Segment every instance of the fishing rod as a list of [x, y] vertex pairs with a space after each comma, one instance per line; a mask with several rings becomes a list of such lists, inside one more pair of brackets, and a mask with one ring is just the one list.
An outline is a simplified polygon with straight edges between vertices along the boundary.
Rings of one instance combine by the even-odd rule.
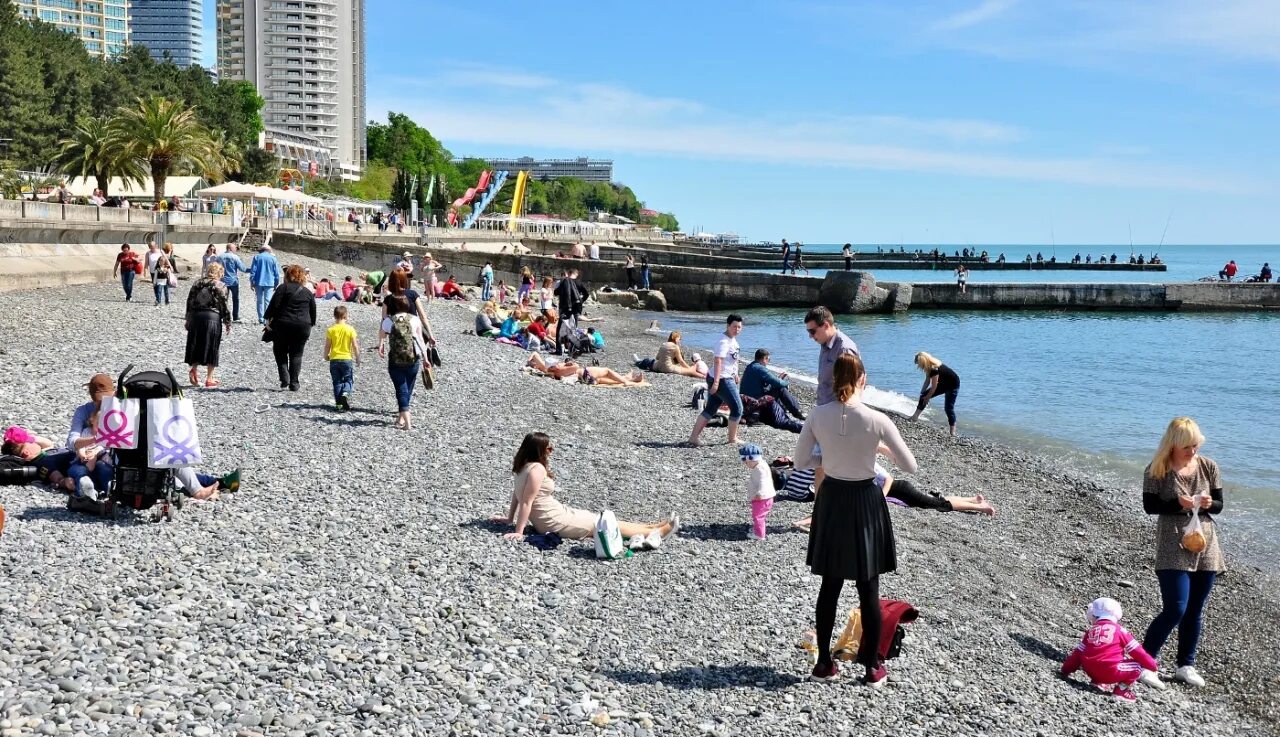
[[1171, 220], [1173, 208], [1171, 208], [1168, 216], [1166, 222], [1158, 247], [1158, 249], [1162, 247]]

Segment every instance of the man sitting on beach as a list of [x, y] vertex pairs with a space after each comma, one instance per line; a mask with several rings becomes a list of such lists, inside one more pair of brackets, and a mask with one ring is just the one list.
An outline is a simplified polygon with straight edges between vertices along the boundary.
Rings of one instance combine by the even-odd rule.
[[758, 399], [772, 397], [781, 404], [788, 413], [800, 420], [804, 420], [805, 416], [796, 399], [789, 391], [785, 373], [777, 374], [768, 368], [771, 353], [766, 349], [760, 348], [755, 353], [753, 362], [744, 370], [740, 384], [740, 391], [742, 395]]

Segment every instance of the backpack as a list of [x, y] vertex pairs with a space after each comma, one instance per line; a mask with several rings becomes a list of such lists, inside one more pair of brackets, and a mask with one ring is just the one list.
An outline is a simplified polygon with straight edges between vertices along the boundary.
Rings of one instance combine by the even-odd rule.
[[575, 358], [579, 357], [585, 353], [595, 353], [596, 349], [590, 338], [583, 332], [574, 330], [566, 334], [562, 339], [562, 348], [570, 357]]
[[399, 313], [392, 318], [392, 327], [390, 333], [389, 364], [397, 366], [410, 366], [417, 362], [418, 358], [412, 330], [412, 316], [406, 313]]

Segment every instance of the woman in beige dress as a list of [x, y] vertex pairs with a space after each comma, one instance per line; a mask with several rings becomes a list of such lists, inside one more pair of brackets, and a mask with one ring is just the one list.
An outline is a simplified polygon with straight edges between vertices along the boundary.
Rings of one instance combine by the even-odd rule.
[[[594, 535], [598, 513], [565, 506], [555, 496], [554, 474], [549, 469], [550, 454], [554, 449], [546, 433], [537, 432], [526, 435], [514, 459], [512, 470], [516, 476], [514, 488], [507, 514], [493, 516], [490, 521], [514, 525], [515, 531], [503, 535], [508, 539], [523, 540], [525, 527], [530, 524], [540, 533], [556, 533], [566, 539], [587, 539]], [[679, 516], [673, 513], [664, 523], [638, 523], [618, 521], [619, 531], [626, 540], [638, 536], [648, 539], [652, 548], [679, 528]]]
[[669, 334], [668, 340], [659, 347], [653, 368], [653, 372], [676, 374], [696, 378], [706, 378], [706, 374], [699, 371], [685, 360], [680, 349], [681, 331], [674, 331]]

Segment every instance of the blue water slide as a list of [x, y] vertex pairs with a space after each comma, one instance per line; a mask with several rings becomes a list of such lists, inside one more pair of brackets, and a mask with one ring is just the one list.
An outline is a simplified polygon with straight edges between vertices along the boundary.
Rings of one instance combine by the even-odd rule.
[[495, 199], [508, 177], [508, 172], [503, 169], [494, 173], [489, 186], [482, 195], [478, 196], [474, 202], [472, 212], [467, 216], [462, 225], [463, 229], [471, 228], [474, 224], [483, 214], [488, 205]]

